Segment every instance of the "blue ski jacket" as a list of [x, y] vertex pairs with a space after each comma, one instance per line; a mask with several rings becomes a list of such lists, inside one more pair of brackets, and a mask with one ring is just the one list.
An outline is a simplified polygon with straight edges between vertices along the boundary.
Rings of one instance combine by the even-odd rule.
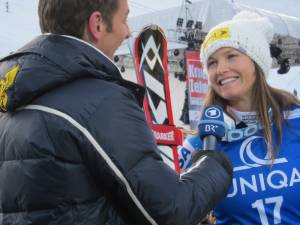
[[[282, 122], [283, 133], [282, 140], [278, 153], [273, 164], [269, 159], [267, 152], [267, 147], [261, 130], [254, 134], [246, 138], [232, 142], [220, 141], [217, 146], [217, 151], [223, 151], [230, 159], [234, 168], [233, 182], [226, 198], [219, 203], [214, 210], [217, 220], [217, 224], [236, 225], [240, 224], [255, 225], [272, 225], [276, 224], [287, 225], [291, 225], [300, 224], [300, 194], [299, 196], [300, 185], [300, 106], [296, 105], [289, 110], [284, 122]], [[202, 144], [198, 136], [190, 136], [185, 141], [182, 148], [179, 149], [179, 158], [181, 168], [185, 169], [189, 167], [191, 159], [191, 152], [201, 150]], [[276, 129], [273, 126], [273, 135]], [[274, 140], [277, 137], [273, 136]]]

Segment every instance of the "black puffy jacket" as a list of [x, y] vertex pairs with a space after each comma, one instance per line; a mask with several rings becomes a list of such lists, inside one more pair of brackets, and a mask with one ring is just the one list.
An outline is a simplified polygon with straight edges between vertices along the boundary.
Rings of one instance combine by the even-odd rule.
[[99, 51], [83, 41], [71, 37], [54, 35], [41, 35], [15, 53], [4, 58], [0, 62], [0, 130], [0, 224], [11, 225], [103, 225], [139, 225], [150, 224], [173, 225], [185, 225], [196, 224], [226, 193], [232, 179], [214, 159], [208, 158], [185, 174], [180, 176], [162, 161], [153, 136], [145, 120], [144, 113], [140, 106], [143, 98], [143, 89], [133, 83], [123, 80], [117, 67]]

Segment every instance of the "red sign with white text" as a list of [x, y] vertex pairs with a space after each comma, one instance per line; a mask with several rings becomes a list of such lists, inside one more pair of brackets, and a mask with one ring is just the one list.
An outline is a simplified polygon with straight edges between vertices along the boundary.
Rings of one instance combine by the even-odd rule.
[[199, 51], [186, 51], [186, 69], [188, 86], [189, 100], [189, 113], [190, 123], [191, 129], [195, 129], [197, 127], [198, 121], [197, 115], [199, 115], [199, 112], [200, 108], [203, 104], [203, 103], [208, 91], [208, 82], [206, 74], [204, 73], [202, 65], [200, 61], [200, 56]]

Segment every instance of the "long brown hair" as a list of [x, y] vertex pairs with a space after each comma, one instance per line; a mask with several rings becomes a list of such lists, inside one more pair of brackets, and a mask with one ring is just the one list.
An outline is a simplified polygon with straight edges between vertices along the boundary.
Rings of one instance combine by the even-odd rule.
[[[264, 75], [260, 67], [255, 63], [256, 75], [256, 81], [255, 81], [252, 93], [252, 103], [258, 117], [258, 120], [263, 127], [263, 133], [268, 147], [269, 155], [271, 156], [271, 160], [274, 161], [277, 153], [282, 142], [282, 123], [284, 120], [282, 113], [284, 110], [288, 110], [291, 105], [296, 104], [300, 104], [300, 101], [294, 96], [288, 92], [283, 90], [272, 87], [268, 84]], [[226, 111], [228, 105], [228, 101], [220, 96], [209, 86], [208, 94], [204, 103], [203, 108], [211, 104], [216, 104], [222, 107]], [[272, 133], [272, 128], [271, 126], [272, 122], [269, 117], [268, 109], [272, 109], [272, 119], [276, 128], [276, 135], [275, 133], [276, 140], [273, 140]]]

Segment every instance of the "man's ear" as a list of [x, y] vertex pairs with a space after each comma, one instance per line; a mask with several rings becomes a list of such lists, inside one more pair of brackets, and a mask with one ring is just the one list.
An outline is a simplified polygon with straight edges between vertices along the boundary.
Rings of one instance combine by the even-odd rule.
[[106, 29], [105, 24], [102, 17], [101, 13], [98, 11], [94, 11], [90, 16], [87, 25], [87, 29], [90, 34], [90, 39], [91, 37], [93, 41], [97, 41], [100, 37], [104, 29]]

